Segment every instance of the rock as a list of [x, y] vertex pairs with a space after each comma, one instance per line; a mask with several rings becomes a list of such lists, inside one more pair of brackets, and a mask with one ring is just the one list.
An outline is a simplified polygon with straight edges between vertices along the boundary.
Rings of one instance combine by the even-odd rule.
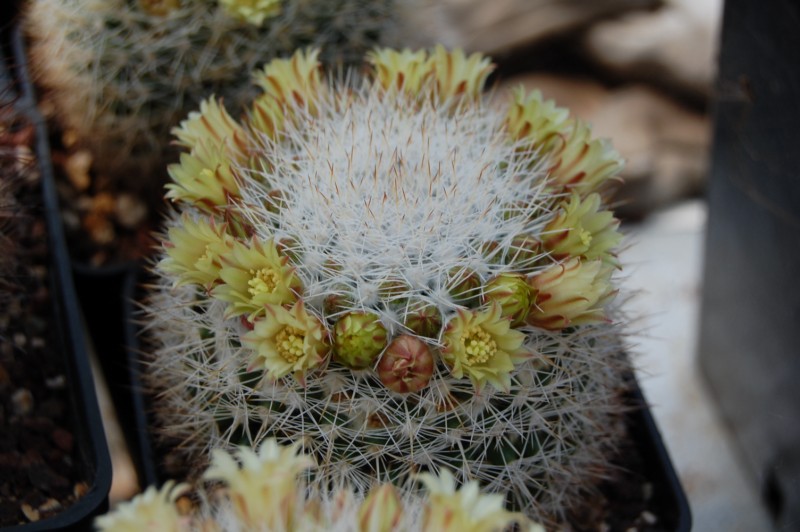
[[429, 47], [437, 43], [495, 55], [507, 52], [516, 48], [530, 45], [547, 38], [583, 27], [603, 17], [624, 13], [635, 9], [652, 8], [660, 4], [662, 0], [566, 0], [555, 2], [551, 0], [494, 0], [490, 2], [479, 0], [412, 0], [403, 3], [397, 39], [401, 46], [418, 47]]
[[115, 213], [117, 221], [124, 227], [130, 229], [134, 229], [142, 224], [147, 219], [148, 213], [148, 209], [146, 204], [135, 196], [127, 193], [120, 193], [116, 200]]
[[649, 80], [666, 87], [674, 88], [706, 100], [709, 98], [716, 73], [716, 57], [721, 14], [722, 0], [669, 0], [662, 9], [646, 13], [631, 13], [619, 19], [602, 22], [596, 25], [587, 33], [584, 43], [588, 54], [603, 66], [610, 69], [620, 76], [639, 81]]
[[678, 200], [702, 192], [705, 186], [711, 137], [711, 126], [708, 117], [685, 108], [653, 89], [640, 85], [634, 85], [611, 90], [593, 81], [545, 74], [529, 74], [505, 80], [496, 90], [496, 99], [508, 98], [511, 88], [522, 85], [528, 90], [540, 89], [545, 97], [554, 99], [558, 105], [569, 108], [574, 115], [590, 123], [595, 136], [609, 138], [627, 162], [622, 173], [624, 182], [615, 198], [622, 203], [616, 210], [624, 218], [638, 218]]
[[87, 150], [81, 150], [74, 153], [67, 158], [64, 165], [64, 169], [71, 184], [79, 191], [84, 191], [88, 189], [91, 184], [91, 179], [89, 173], [92, 162], [92, 156]]

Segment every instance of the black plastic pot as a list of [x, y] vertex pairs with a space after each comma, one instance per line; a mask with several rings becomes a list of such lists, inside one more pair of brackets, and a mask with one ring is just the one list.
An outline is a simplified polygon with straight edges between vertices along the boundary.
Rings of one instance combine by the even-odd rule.
[[0, 529], [5, 531], [74, 530], [90, 530], [93, 517], [107, 510], [112, 473], [110, 457], [105, 438], [102, 420], [98, 406], [81, 315], [73, 281], [68, 252], [60, 219], [45, 122], [38, 112], [31, 94], [19, 80], [25, 65], [18, 60], [13, 59], [9, 21], [5, 20], [0, 27], [0, 43], [2, 47], [0, 61], [0, 81], [15, 93], [15, 106], [35, 128], [37, 162], [41, 177], [42, 199], [46, 221], [50, 259], [50, 292], [53, 298], [53, 329], [58, 340], [52, 344], [61, 348], [51, 354], [60, 359], [67, 377], [68, 407], [74, 426], [71, 427], [79, 468], [84, 472], [88, 491], [83, 497], [54, 516], [35, 522]]

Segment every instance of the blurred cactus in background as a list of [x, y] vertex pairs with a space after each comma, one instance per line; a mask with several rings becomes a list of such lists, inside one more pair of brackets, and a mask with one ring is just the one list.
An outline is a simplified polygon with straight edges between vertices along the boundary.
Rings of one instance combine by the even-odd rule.
[[236, 113], [255, 95], [255, 89], [248, 75], [256, 66], [305, 46], [318, 46], [323, 50], [320, 60], [331, 65], [357, 63], [366, 51], [379, 43], [391, 20], [392, 0], [31, 0], [24, 22], [30, 39], [32, 62], [38, 82], [52, 95], [56, 115], [63, 129], [76, 133], [79, 145], [90, 149], [97, 171], [133, 190], [148, 187], [153, 193], [163, 183], [163, 168], [175, 153], [168, 145], [169, 131], [191, 110], [197, 108], [202, 100], [214, 94]]
[[522, 532], [544, 532], [541, 527], [518, 514], [504, 510], [502, 496], [480, 494], [477, 482], [471, 482], [457, 490], [452, 476], [446, 470], [439, 477], [429, 474], [418, 476], [426, 489], [425, 497], [401, 495], [392, 484], [382, 484], [365, 493], [354, 492], [346, 487], [330, 490], [307, 489], [302, 473], [315, 465], [309, 457], [296, 454], [297, 446], [281, 447], [273, 438], [263, 441], [258, 452], [240, 446], [233, 455], [221, 450], [215, 450], [210, 466], [203, 475], [203, 480], [221, 483], [221, 488], [200, 489], [194, 497], [202, 502], [194, 507], [187, 497], [177, 501], [191, 489], [188, 484], [175, 485], [171, 480], [158, 489], [152, 486], [129, 502], [120, 504], [116, 510], [95, 520], [98, 531], [117, 532], [139, 532], [143, 530], [203, 531], [368, 532], [487, 532], [509, 530], [516, 523]]
[[195, 464], [216, 448], [257, 447], [266, 437], [296, 444], [316, 460], [315, 483], [326, 487], [344, 480], [362, 493], [385, 481], [405, 488], [413, 474], [452, 471], [458, 482], [479, 481], [487, 492], [504, 495], [510, 507], [548, 525], [564, 521], [611, 472], [609, 462], [624, 431], [622, 417], [629, 364], [623, 353], [621, 314], [612, 306], [618, 223], [605, 205], [604, 193], [623, 163], [607, 142], [592, 138], [588, 127], [536, 93], [518, 92], [506, 110], [485, 103], [480, 91], [492, 68], [489, 59], [439, 47], [431, 52], [379, 49], [367, 54], [370, 70], [326, 82], [315, 49], [270, 62], [257, 76], [263, 91], [239, 123], [215, 100], [207, 100], [174, 131], [184, 152], [171, 169], [168, 196], [177, 207], [163, 235], [163, 253], [141, 317], [149, 347], [147, 379], [153, 391], [158, 430], [179, 462]]

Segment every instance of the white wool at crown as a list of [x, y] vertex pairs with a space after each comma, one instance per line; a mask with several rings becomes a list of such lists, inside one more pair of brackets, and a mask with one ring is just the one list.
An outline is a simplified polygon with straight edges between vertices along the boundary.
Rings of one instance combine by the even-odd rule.
[[[537, 169], [535, 153], [525, 153], [508, 140], [504, 127], [504, 115], [494, 109], [465, 104], [455, 113], [451, 107], [417, 103], [403, 98], [388, 106], [376, 89], [361, 88], [342, 105], [330, 96], [320, 98], [318, 116], [301, 118], [296, 125], [290, 125], [279, 143], [264, 138], [259, 156], [268, 161], [271, 169], [255, 171], [256, 178], [241, 183], [242, 213], [247, 216], [262, 239], [292, 239], [291, 249], [300, 257], [296, 264], [309, 304], [320, 307], [325, 296], [346, 286], [352, 287], [353, 307], [340, 312], [374, 306], [384, 282], [402, 281], [406, 288], [393, 296], [399, 300], [410, 298], [435, 306], [445, 315], [456, 308], [449, 290], [462, 279], [451, 274], [453, 269], [476, 272], [487, 278], [513, 268], [492, 258], [515, 253], [512, 241], [518, 234], [541, 234], [553, 202], [553, 194], [544, 194], [545, 171]], [[273, 190], [281, 191], [282, 208], [277, 212], [266, 208]], [[399, 324], [393, 311], [384, 308], [382, 319], [389, 328]], [[498, 247], [489, 257], [479, 244], [497, 241]], [[521, 205], [515, 216], [508, 216], [509, 205]]]

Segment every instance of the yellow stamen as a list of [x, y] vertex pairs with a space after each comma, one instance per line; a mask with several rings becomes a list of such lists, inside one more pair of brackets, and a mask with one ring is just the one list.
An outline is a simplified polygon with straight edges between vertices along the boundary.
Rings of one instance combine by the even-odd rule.
[[588, 247], [591, 243], [593, 237], [591, 232], [587, 230], [581, 230], [580, 233], [580, 238], [583, 245]]
[[275, 340], [278, 352], [283, 359], [289, 363], [294, 363], [303, 356], [304, 335], [302, 330], [289, 326], [286, 326], [276, 335]]
[[472, 326], [466, 332], [462, 339], [467, 357], [467, 362], [471, 365], [485, 363], [494, 356], [497, 351], [497, 345], [493, 338], [484, 330], [479, 326]]
[[271, 268], [266, 267], [258, 270], [250, 270], [250, 274], [254, 276], [247, 282], [249, 287], [248, 292], [254, 297], [261, 294], [274, 292], [280, 279], [279, 275]]

